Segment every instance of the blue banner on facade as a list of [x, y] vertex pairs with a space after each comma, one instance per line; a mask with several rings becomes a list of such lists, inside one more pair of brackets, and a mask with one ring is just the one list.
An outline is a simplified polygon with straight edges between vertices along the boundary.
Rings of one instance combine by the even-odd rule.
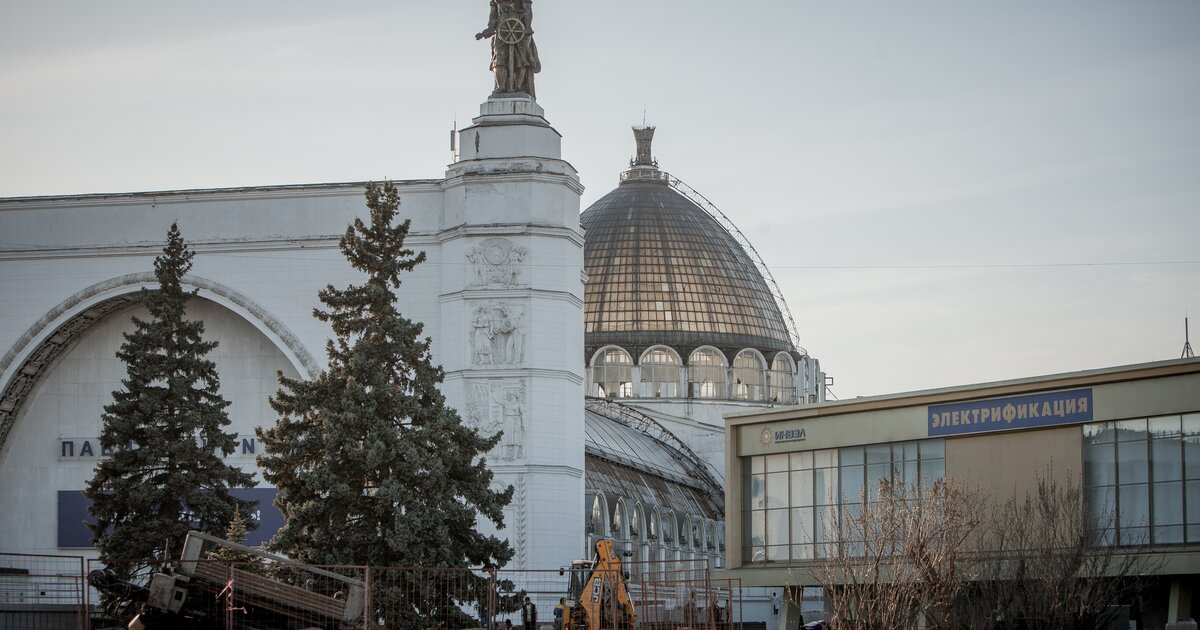
[[1085, 422], [1093, 420], [1092, 389], [1075, 390], [932, 406], [928, 408], [928, 436], [948, 436], [981, 432], [1008, 430]]
[[[92, 548], [92, 534], [86, 523], [96, 522], [89, 513], [90, 501], [84, 497], [81, 491], [59, 491], [57, 495], [58, 509], [57, 531], [58, 548]], [[266, 542], [282, 527], [284, 520], [281, 512], [272, 504], [278, 491], [273, 488], [230, 489], [230, 494], [240, 500], [258, 502], [249, 516], [258, 524], [258, 528], [247, 533], [246, 545], [257, 546]]]

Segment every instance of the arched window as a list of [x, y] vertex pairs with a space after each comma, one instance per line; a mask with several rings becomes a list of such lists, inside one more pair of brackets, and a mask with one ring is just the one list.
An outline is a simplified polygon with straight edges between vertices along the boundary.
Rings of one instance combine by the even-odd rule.
[[609, 537], [610, 533], [608, 527], [608, 511], [606, 501], [604, 495], [600, 494], [595, 494], [592, 499], [591, 514], [589, 525], [589, 532], [598, 538], [603, 537]]
[[590, 377], [591, 382], [590, 395], [599, 397], [612, 398], [632, 397], [633, 393], [633, 362], [629, 353], [618, 347], [606, 347], [597, 352], [593, 358]]
[[661, 397], [666, 398], [678, 398], [678, 388], [681, 370], [681, 362], [677, 354], [669, 348], [662, 346], [657, 346], [648, 350], [643, 354], [639, 363], [641, 367], [641, 396], [647, 398]]
[[690, 396], [694, 398], [726, 398], [726, 363], [724, 355], [716, 349], [704, 347], [696, 349], [690, 356], [688, 372], [691, 391]]
[[628, 541], [627, 522], [627, 515], [625, 502], [622, 498], [616, 502], [612, 517], [612, 525], [611, 530], [613, 538], [620, 542]]
[[646, 517], [643, 505], [639, 502], [633, 505], [629, 512], [629, 534], [632, 554], [630, 563], [632, 567], [631, 573], [635, 581], [641, 581], [648, 555], [649, 546], [647, 542], [644, 530]]
[[793, 361], [786, 353], [780, 352], [773, 358], [770, 376], [771, 390], [770, 401], [786, 404], [795, 404], [797, 399], [795, 383], [796, 371]]
[[766, 381], [765, 362], [761, 355], [752, 349], [742, 350], [736, 357], [733, 366], [733, 377], [732, 398], [746, 400], [764, 400], [766, 392]]
[[716, 533], [717, 537], [716, 544], [716, 555], [717, 557], [716, 568], [724, 568], [725, 544], [725, 526], [724, 521], [718, 521], [716, 528]]

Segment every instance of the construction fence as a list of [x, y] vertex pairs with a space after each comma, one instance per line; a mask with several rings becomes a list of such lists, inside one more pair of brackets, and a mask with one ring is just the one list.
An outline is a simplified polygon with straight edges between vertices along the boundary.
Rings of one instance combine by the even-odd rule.
[[[96, 560], [85, 563], [92, 588], [85, 588], [81, 572], [64, 577], [63, 589], [73, 584], [87, 613], [78, 625], [10, 626], [37, 628], [123, 628], [136, 613], [146, 630], [202, 628], [233, 630], [474, 629], [535, 628], [548, 630], [575, 629], [741, 629], [741, 587], [737, 581], [714, 580], [706, 562], [627, 563], [619, 576], [594, 573], [588, 587], [572, 599], [571, 568], [541, 570], [405, 568], [350, 566], [317, 566], [257, 558], [250, 562], [208, 558], [181, 561], [150, 569], [157, 575], [139, 581], [120, 582]], [[525, 621], [536, 608], [536, 620]], [[627, 597], [617, 595], [622, 586]]]
[[0, 553], [0, 630], [81, 630], [87, 628], [88, 620], [83, 557], [11, 553]]

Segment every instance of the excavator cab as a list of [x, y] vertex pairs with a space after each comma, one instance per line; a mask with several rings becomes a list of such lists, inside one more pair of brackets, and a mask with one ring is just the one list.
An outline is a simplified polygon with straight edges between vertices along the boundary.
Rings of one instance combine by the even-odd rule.
[[569, 573], [569, 580], [567, 596], [565, 605], [568, 610], [577, 606], [580, 600], [583, 595], [583, 591], [588, 582], [588, 577], [593, 571], [594, 561], [580, 560], [573, 563], [567, 570]]

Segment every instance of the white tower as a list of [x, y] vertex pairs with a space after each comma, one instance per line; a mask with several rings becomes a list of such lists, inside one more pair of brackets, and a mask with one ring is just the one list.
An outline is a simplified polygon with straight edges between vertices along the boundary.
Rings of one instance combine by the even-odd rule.
[[584, 448], [583, 297], [583, 236], [579, 221], [581, 186], [574, 167], [561, 159], [561, 136], [545, 121], [543, 109], [531, 98], [520, 93], [489, 97], [472, 125], [459, 132], [461, 158], [447, 170], [445, 182], [441, 308], [444, 345], [445, 391], [450, 402], [463, 411], [464, 420], [490, 433], [503, 429], [504, 438], [488, 457], [500, 483], [515, 486], [514, 500], [506, 512], [505, 534], [516, 551], [511, 568], [559, 566], [579, 556], [583, 546]]

